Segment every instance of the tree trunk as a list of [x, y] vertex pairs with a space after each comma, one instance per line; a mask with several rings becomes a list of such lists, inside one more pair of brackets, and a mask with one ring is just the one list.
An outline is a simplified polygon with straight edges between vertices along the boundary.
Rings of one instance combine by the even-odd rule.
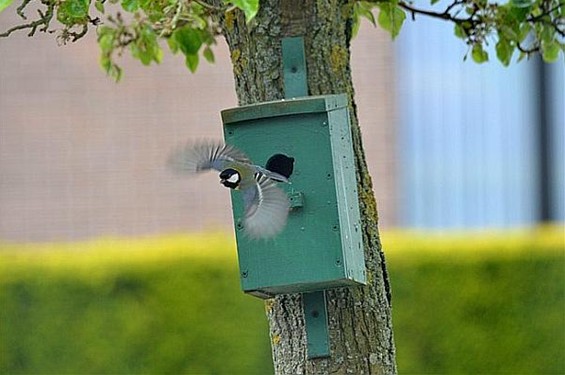
[[290, 36], [303, 36], [305, 43], [309, 95], [345, 93], [349, 96], [353, 141], [357, 167], [357, 178], [360, 208], [362, 218], [368, 283], [365, 287], [335, 289], [327, 292], [331, 357], [308, 360], [301, 294], [282, 295], [265, 302], [269, 323], [275, 374], [328, 374], [341, 373], [364, 374], [396, 374], [395, 350], [393, 338], [389, 283], [377, 226], [377, 209], [363, 149], [354, 98], [350, 67], [351, 18], [353, 10], [353, 2], [345, 0], [298, 1], [294, 0], [261, 0], [259, 14], [250, 23], [246, 23], [242, 13], [237, 11], [228, 12], [219, 16], [222, 30], [230, 49], [237, 95], [240, 105], [284, 98], [281, 47], [281, 39]]

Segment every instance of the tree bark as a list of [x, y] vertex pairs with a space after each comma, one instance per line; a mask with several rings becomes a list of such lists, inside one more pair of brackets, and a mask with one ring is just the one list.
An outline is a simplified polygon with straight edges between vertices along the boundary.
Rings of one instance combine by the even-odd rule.
[[350, 65], [351, 18], [353, 10], [353, 1], [341, 0], [261, 0], [258, 16], [248, 24], [240, 11], [232, 11], [219, 15], [219, 20], [230, 50], [238, 99], [241, 105], [284, 98], [281, 46], [282, 37], [303, 35], [305, 43], [309, 95], [345, 93], [349, 96], [353, 142], [357, 168], [357, 180], [364, 241], [368, 283], [363, 287], [334, 289], [327, 292], [331, 357], [308, 360], [301, 294], [283, 295], [266, 301], [266, 310], [269, 322], [275, 374], [396, 374], [396, 366], [392, 324], [390, 291], [385, 261], [381, 246], [377, 224], [377, 208], [364, 154], [354, 97]]

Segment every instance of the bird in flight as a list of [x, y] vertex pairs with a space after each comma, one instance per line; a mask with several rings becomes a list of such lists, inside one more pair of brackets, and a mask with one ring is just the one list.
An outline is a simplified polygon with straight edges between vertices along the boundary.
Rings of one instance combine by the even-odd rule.
[[219, 172], [220, 183], [226, 187], [240, 192], [243, 200], [244, 208], [243, 226], [247, 235], [254, 239], [265, 239], [274, 237], [284, 229], [287, 219], [290, 207], [288, 198], [285, 192], [277, 186], [278, 181], [288, 183], [288, 179], [292, 173], [294, 159], [282, 154], [275, 154], [268, 160], [266, 169], [256, 165], [240, 150], [230, 145], [219, 142], [194, 142], [182, 146], [174, 150], [170, 156], [168, 162], [169, 166], [177, 173], [192, 175], [211, 170], [215, 170]]

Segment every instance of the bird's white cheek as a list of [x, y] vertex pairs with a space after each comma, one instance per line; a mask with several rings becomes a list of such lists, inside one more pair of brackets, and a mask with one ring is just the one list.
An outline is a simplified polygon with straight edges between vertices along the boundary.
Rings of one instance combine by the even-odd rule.
[[232, 183], [236, 184], [235, 183], [239, 182], [239, 178], [240, 179], [238, 174], [234, 174], [228, 178], [227, 181], [231, 183]]

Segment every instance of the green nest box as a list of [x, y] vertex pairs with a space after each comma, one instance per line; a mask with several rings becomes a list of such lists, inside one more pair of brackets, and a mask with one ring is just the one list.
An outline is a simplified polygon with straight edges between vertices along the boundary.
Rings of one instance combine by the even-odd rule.
[[279, 184], [288, 194], [291, 206], [287, 224], [283, 231], [272, 239], [258, 240], [248, 238], [242, 229], [243, 205], [238, 192], [234, 192], [232, 196], [242, 288], [244, 292], [263, 298], [269, 298], [277, 294], [308, 292], [366, 283], [366, 278], [354, 159], [346, 95], [330, 95], [260, 103], [221, 111], [226, 142], [242, 150], [255, 164], [263, 166], [273, 154], [283, 154], [295, 158], [294, 171], [290, 178], [290, 184]]

